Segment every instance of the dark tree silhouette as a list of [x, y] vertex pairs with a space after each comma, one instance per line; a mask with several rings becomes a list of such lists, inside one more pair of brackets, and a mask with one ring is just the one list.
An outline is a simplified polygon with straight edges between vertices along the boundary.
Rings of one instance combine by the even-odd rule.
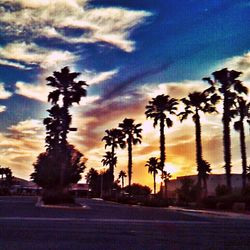
[[36, 163], [33, 163], [35, 172], [31, 174], [31, 179], [33, 179], [35, 183], [41, 187], [46, 190], [56, 189], [60, 186], [61, 182], [61, 177], [60, 173], [61, 167], [60, 162], [67, 162], [67, 166], [64, 173], [63, 178], [63, 182], [65, 186], [68, 186], [69, 184], [76, 183], [81, 179], [81, 174], [85, 168], [85, 160], [82, 153], [75, 149], [73, 145], [67, 145], [67, 150], [66, 154], [62, 155], [54, 150], [52, 154], [51, 151], [47, 151], [40, 154], [37, 159]]
[[124, 188], [124, 178], [128, 177], [127, 176], [126, 172], [121, 170], [119, 173], [118, 179], [121, 179], [122, 181], [122, 188]]
[[105, 130], [106, 134], [102, 139], [104, 142], [105, 140], [105, 148], [107, 147], [111, 147], [111, 151], [109, 155], [109, 158], [111, 158], [110, 163], [112, 164], [107, 164], [105, 165], [109, 165], [109, 171], [111, 175], [112, 183], [114, 180], [114, 167], [115, 167], [117, 162], [117, 158], [115, 155], [115, 149], [119, 147], [124, 148], [125, 146], [124, 136], [121, 130], [119, 129], [113, 128], [115, 129]]
[[100, 190], [99, 175], [98, 171], [93, 168], [91, 168], [87, 173], [85, 176], [86, 180], [86, 181], [89, 185], [89, 187], [91, 190], [91, 192], [97, 196], [101, 195], [100, 194]]
[[125, 118], [122, 123], [118, 124], [121, 129], [124, 135], [127, 147], [128, 147], [128, 178], [129, 186], [131, 186], [132, 172], [132, 145], [137, 145], [135, 144], [141, 143], [141, 138], [142, 138], [141, 134], [142, 130], [140, 127], [141, 127], [141, 124], [135, 124], [133, 119], [131, 119]]
[[167, 192], [168, 188], [167, 187], [167, 183], [172, 177], [172, 175], [166, 171], [163, 170], [161, 176], [162, 181], [163, 179], [164, 185], [164, 193], [165, 193], [163, 197], [167, 198]]
[[184, 111], [177, 115], [180, 117], [181, 122], [189, 116], [191, 115], [193, 120], [195, 124], [196, 146], [196, 160], [198, 175], [198, 186], [201, 187], [201, 183], [203, 180], [203, 187], [206, 194], [206, 181], [211, 170], [209, 163], [203, 159], [202, 150], [201, 130], [200, 113], [198, 112], [208, 113], [212, 113], [217, 112], [215, 106], [215, 105], [219, 99], [219, 95], [213, 94], [212, 97], [206, 89], [204, 92], [194, 92], [189, 94], [187, 98], [180, 99], [185, 106], [185, 111]]
[[247, 104], [246, 100], [239, 96], [237, 99], [236, 105], [238, 113], [239, 113], [239, 120], [234, 123], [234, 126], [235, 130], [239, 132], [240, 136], [240, 146], [242, 162], [242, 185], [243, 191], [246, 187], [247, 169], [247, 159], [246, 146], [245, 137], [244, 122], [250, 115], [249, 103]]
[[165, 135], [164, 131], [166, 123], [167, 127], [172, 127], [173, 123], [173, 121], [167, 116], [172, 115], [176, 115], [176, 112], [178, 103], [177, 99], [173, 98], [172, 97], [171, 99], [169, 95], [159, 95], [157, 96], [148, 102], [150, 103], [146, 106], [146, 111], [145, 113], [147, 118], [151, 118], [155, 120], [153, 126], [156, 127], [159, 121], [160, 123], [160, 165], [162, 169], [164, 168], [165, 160], [166, 157], [165, 152]]
[[158, 160], [156, 157], [151, 157], [147, 162], [145, 165], [147, 168], [148, 166], [148, 172], [151, 174], [153, 174], [153, 178], [154, 190], [154, 194], [156, 194], [156, 176], [158, 173], [159, 168], [160, 168]]
[[12, 180], [13, 178], [11, 169], [7, 167], [0, 167], [0, 177], [1, 175], [0, 184], [0, 195], [3, 192], [5, 194], [9, 192], [9, 188], [10, 188], [12, 184]]
[[225, 166], [227, 181], [227, 186], [230, 192], [232, 188], [231, 181], [231, 144], [230, 127], [230, 123], [232, 119], [237, 113], [233, 108], [235, 104], [236, 98], [238, 94], [247, 94], [248, 90], [242, 83], [238, 78], [242, 73], [237, 71], [232, 70], [228, 70], [227, 68], [221, 69], [223, 70], [216, 71], [212, 73], [214, 79], [208, 78], [202, 78], [207, 81], [211, 84], [211, 90], [215, 90], [216, 86], [219, 85], [218, 90], [222, 97], [223, 101], [223, 115], [222, 119], [223, 125], [223, 134], [224, 156]]
[[[45, 189], [53, 187], [53, 189], [57, 190], [58, 202], [60, 202], [60, 192], [62, 196], [67, 192], [67, 188], [70, 183], [74, 183], [78, 181], [80, 177], [80, 172], [82, 172], [84, 168], [81, 161], [83, 155], [67, 142], [67, 134], [71, 131], [76, 131], [76, 128], [70, 128], [72, 118], [69, 112], [69, 108], [75, 103], [79, 103], [82, 97], [86, 96], [86, 90], [84, 87], [88, 85], [83, 81], [78, 81], [74, 80], [81, 74], [74, 72], [70, 72], [68, 67], [64, 67], [60, 72], [53, 72], [53, 76], [49, 76], [46, 80], [48, 81], [47, 85], [56, 89], [49, 93], [48, 100], [52, 105], [51, 109], [48, 110], [50, 116], [44, 119], [44, 123], [47, 133], [45, 140], [46, 144], [46, 152], [39, 155], [37, 162], [34, 164], [35, 172], [31, 176], [38, 185], [42, 185]], [[75, 155], [77, 155], [75, 163], [72, 163]], [[48, 195], [53, 190], [47, 190]], [[41, 178], [46, 178], [49, 180], [42, 180]], [[61, 100], [62, 106], [58, 105]], [[47, 175], [44, 173], [51, 174], [50, 176], [45, 176]], [[51, 169], [47, 169], [49, 165]], [[50, 185], [48, 182], [50, 180]]]

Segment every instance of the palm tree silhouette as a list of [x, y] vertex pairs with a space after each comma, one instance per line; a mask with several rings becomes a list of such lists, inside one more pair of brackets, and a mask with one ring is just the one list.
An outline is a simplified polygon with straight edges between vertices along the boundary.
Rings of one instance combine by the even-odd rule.
[[131, 186], [132, 172], [132, 145], [137, 145], [135, 144], [141, 143], [141, 137], [142, 139], [141, 133], [142, 131], [140, 122], [139, 124], [134, 124], [134, 120], [132, 119], [125, 118], [122, 123], [119, 124], [119, 129], [120, 127], [125, 137], [125, 141], [128, 147], [128, 177], [129, 187]]
[[250, 103], [247, 104], [247, 101], [243, 99], [243, 98], [239, 96], [237, 99], [237, 104], [236, 102], [238, 112], [239, 114], [239, 120], [234, 123], [234, 129], [240, 133], [240, 144], [242, 163], [242, 188], [245, 189], [246, 187], [247, 167], [247, 161], [246, 146], [245, 137], [244, 122], [250, 115]]
[[67, 137], [67, 133], [71, 130], [69, 127], [71, 123], [71, 116], [69, 113], [69, 107], [71, 107], [73, 103], [79, 103], [82, 97], [85, 97], [87, 92], [84, 86], [89, 86], [83, 81], [75, 81], [75, 79], [81, 74], [76, 72], [70, 72], [69, 67], [65, 67], [59, 72], [55, 71], [52, 76], [47, 77], [46, 80], [48, 81], [47, 85], [56, 89], [48, 94], [48, 101], [56, 105], [61, 97], [63, 103], [60, 110], [62, 118], [61, 124], [61, 138], [62, 144], [66, 144]]
[[165, 187], [164, 193], [165, 193], [163, 197], [167, 198], [167, 183], [172, 177], [172, 175], [166, 171], [163, 170], [161, 176], [162, 181], [163, 179], [164, 185], [164, 189]]
[[160, 124], [160, 166], [163, 170], [164, 167], [166, 155], [165, 154], [165, 136], [164, 132], [165, 124], [166, 122], [167, 127], [172, 127], [173, 123], [173, 121], [166, 115], [176, 115], [176, 112], [178, 103], [177, 99], [173, 98], [172, 97], [171, 99], [169, 95], [159, 95], [149, 101], [149, 103], [146, 107], [146, 111], [145, 113], [147, 118], [154, 118], [154, 123], [153, 125], [155, 128], [158, 123], [159, 120]]
[[207, 90], [203, 92], [194, 92], [189, 94], [187, 98], [180, 99], [185, 106], [185, 110], [179, 114], [181, 122], [189, 116], [192, 115], [192, 118], [195, 124], [196, 146], [196, 160], [198, 175], [198, 186], [201, 187], [201, 181], [203, 181], [204, 187], [205, 192], [206, 190], [206, 181], [211, 170], [209, 163], [203, 160], [202, 152], [201, 129], [200, 115], [199, 112], [208, 113], [212, 113], [217, 112], [215, 106], [220, 97], [215, 94], [211, 96]]
[[242, 73], [237, 71], [229, 70], [226, 68], [218, 71], [213, 72], [212, 74], [214, 78], [213, 80], [210, 78], [202, 78], [207, 81], [213, 86], [211, 88], [215, 90], [216, 85], [219, 85], [218, 91], [223, 98], [223, 115], [222, 119], [223, 125], [223, 134], [224, 156], [225, 166], [227, 181], [227, 186], [230, 192], [232, 188], [231, 183], [231, 146], [230, 125], [231, 119], [238, 113], [232, 108], [235, 104], [236, 98], [238, 94], [247, 94], [248, 90], [242, 83], [238, 78]]
[[[69, 113], [69, 108], [75, 103], [79, 103], [82, 97], [86, 97], [86, 90], [83, 86], [89, 86], [83, 81], [75, 81], [75, 79], [81, 74], [76, 72], [70, 72], [69, 67], [63, 67], [60, 72], [57, 71], [53, 72], [53, 76], [46, 77], [47, 82], [48, 81], [47, 85], [56, 89], [48, 94], [48, 101], [52, 103], [53, 107], [48, 111], [50, 117], [44, 119], [44, 124], [46, 125], [47, 133], [46, 141], [47, 145], [47, 150], [55, 150], [60, 151], [61, 154], [66, 155], [67, 149], [67, 136], [68, 132], [77, 129], [70, 128], [71, 121], [72, 119]], [[61, 186], [64, 187], [64, 178], [67, 162], [62, 162], [61, 167]], [[62, 106], [58, 105], [59, 100], [62, 100]]]
[[127, 176], [127, 175], [125, 171], [121, 170], [119, 173], [118, 179], [121, 179], [122, 181], [122, 188], [124, 188], [124, 178], [128, 177]]
[[[124, 136], [121, 130], [120, 129], [112, 128], [114, 129], [106, 130], [105, 129], [106, 134], [102, 139], [104, 142], [105, 140], [105, 148], [107, 147], [111, 147], [111, 151], [109, 156], [112, 158], [116, 158], [116, 160], [113, 159], [113, 161], [111, 159], [111, 164], [106, 164], [110, 166], [110, 174], [113, 181], [114, 181], [114, 167], [116, 165], [117, 161], [117, 157], [115, 157], [115, 150], [119, 145], [122, 149], [123, 148], [125, 147]], [[115, 162], [115, 163], [113, 166], [112, 162]]]
[[103, 154], [103, 158], [101, 162], [103, 163], [103, 166], [109, 166], [109, 172], [111, 168], [111, 167], [115, 167], [117, 162], [117, 158], [114, 153], [114, 156], [113, 153], [109, 151], [108, 150], [104, 156]]
[[148, 172], [151, 174], [153, 174], [154, 190], [154, 194], [156, 194], [156, 176], [158, 173], [159, 167], [159, 163], [157, 158], [155, 157], [151, 157], [147, 162], [145, 165], [147, 168], [148, 166]]

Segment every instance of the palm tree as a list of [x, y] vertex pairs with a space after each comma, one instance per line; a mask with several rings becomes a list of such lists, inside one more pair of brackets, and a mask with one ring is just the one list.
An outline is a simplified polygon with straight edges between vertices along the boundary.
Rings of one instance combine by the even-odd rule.
[[247, 105], [247, 101], [243, 99], [243, 98], [239, 96], [237, 99], [237, 104], [236, 102], [238, 112], [239, 114], [239, 120], [234, 123], [234, 129], [240, 133], [240, 144], [242, 163], [242, 189], [244, 190], [246, 187], [247, 167], [247, 163], [246, 144], [245, 139], [244, 122], [250, 114], [250, 108], [249, 110], [250, 104], [249, 102]]
[[155, 157], [151, 157], [147, 162], [145, 165], [147, 168], [148, 166], [148, 172], [151, 174], [153, 174], [154, 188], [154, 194], [156, 194], [156, 176], [158, 173], [159, 167], [159, 163], [157, 158]]
[[166, 155], [165, 154], [165, 136], [164, 132], [165, 124], [166, 122], [167, 127], [172, 127], [173, 123], [173, 121], [168, 117], [169, 113], [171, 115], [176, 115], [176, 112], [178, 103], [177, 99], [173, 98], [172, 97], [171, 99], [169, 95], [159, 95], [149, 101], [149, 103], [146, 107], [146, 111], [145, 113], [147, 118], [154, 118], [154, 123], [153, 125], [155, 128], [158, 123], [159, 120], [160, 124], [160, 166], [163, 170], [164, 167]]
[[223, 135], [224, 155], [225, 167], [227, 180], [227, 184], [229, 191], [232, 188], [231, 183], [231, 146], [230, 125], [231, 119], [238, 113], [233, 110], [233, 106], [235, 105], [236, 98], [238, 94], [247, 94], [248, 90], [242, 83], [238, 78], [242, 73], [237, 71], [232, 70], [228, 70], [227, 68], [221, 69], [223, 70], [216, 71], [212, 73], [214, 79], [213, 80], [209, 78], [203, 78], [207, 81], [213, 86], [211, 87], [215, 89], [216, 85], [219, 85], [218, 91], [223, 98], [223, 115], [222, 119], [223, 125]]
[[[109, 146], [110, 147], [111, 147], [110, 157], [112, 158], [116, 158], [116, 159], [111, 160], [111, 164], [106, 164], [110, 166], [110, 172], [112, 180], [114, 180], [114, 167], [116, 164], [117, 163], [117, 157], [115, 157], [115, 150], [119, 145], [122, 149], [123, 148], [125, 147], [124, 136], [121, 130], [120, 129], [112, 128], [114, 129], [106, 130], [105, 129], [106, 135], [101, 139], [105, 141], [105, 148]], [[115, 164], [112, 164], [112, 162], [115, 162]]]
[[117, 178], [122, 180], [122, 188], [124, 188], [124, 178], [128, 177], [127, 176], [126, 172], [122, 170], [119, 172], [119, 177]]
[[119, 129], [120, 127], [124, 135], [126, 144], [128, 147], [128, 178], [129, 186], [131, 186], [132, 172], [132, 145], [137, 145], [135, 144], [141, 143], [141, 137], [142, 139], [141, 133], [142, 131], [140, 122], [139, 124], [135, 124], [133, 119], [131, 119], [125, 118], [122, 123], [119, 124]]
[[164, 183], [164, 189], [165, 187], [164, 194], [165, 192], [164, 197], [167, 198], [167, 183], [172, 177], [172, 175], [171, 174], [166, 172], [166, 171], [163, 170], [161, 176], [162, 179]]
[[195, 124], [196, 146], [196, 160], [198, 175], [198, 186], [201, 187], [201, 181], [203, 180], [205, 190], [206, 186], [206, 181], [208, 174], [211, 170], [210, 166], [207, 162], [203, 160], [202, 151], [201, 131], [200, 114], [199, 112], [208, 113], [212, 113], [217, 112], [215, 106], [220, 97], [215, 94], [211, 96], [207, 90], [203, 92], [194, 92], [189, 94], [187, 98], [180, 99], [185, 106], [185, 110], [179, 114], [181, 122], [186, 119], [191, 115], [193, 120]]
[[79, 103], [82, 97], [85, 97], [87, 92], [84, 86], [89, 86], [83, 81], [75, 81], [75, 79], [81, 74], [76, 72], [70, 72], [69, 67], [65, 67], [59, 72], [55, 71], [52, 76], [47, 77], [46, 80], [48, 81], [47, 85], [56, 89], [48, 94], [48, 101], [55, 105], [56, 105], [61, 98], [63, 103], [61, 109], [61, 114], [62, 118], [61, 125], [61, 132], [62, 130], [61, 138], [62, 144], [66, 144], [67, 134], [71, 129], [69, 128], [71, 121], [71, 116], [69, 113], [69, 107], [71, 107], [73, 103]]
[[[88, 85], [83, 81], [74, 81], [81, 73], [71, 72], [68, 67], [64, 67], [60, 72], [57, 71], [53, 72], [53, 76], [50, 76], [45, 79], [48, 81], [47, 85], [56, 89], [48, 94], [48, 101], [54, 106], [48, 111], [50, 114], [48, 118], [44, 119], [44, 124], [46, 125], [47, 133], [46, 141], [47, 145], [47, 150], [52, 150], [57, 149], [59, 154], [67, 155], [67, 135], [69, 131], [75, 131], [75, 128], [70, 128], [71, 121], [72, 119], [69, 113], [69, 108], [75, 103], [79, 103], [82, 97], [86, 97], [86, 90], [84, 87]], [[61, 182], [61, 186], [64, 187], [64, 176], [66, 169], [67, 162], [63, 161], [61, 165], [61, 176], [60, 178]], [[59, 100], [62, 100], [62, 106], [57, 105]], [[68, 157], [69, 162], [70, 157]]]
[[110, 167], [115, 167], [117, 162], [117, 158], [114, 153], [114, 155], [111, 153], [113, 152], [107, 151], [105, 155], [103, 155], [103, 158], [101, 162], [103, 163], [103, 166], [109, 166], [109, 170], [112, 168]]

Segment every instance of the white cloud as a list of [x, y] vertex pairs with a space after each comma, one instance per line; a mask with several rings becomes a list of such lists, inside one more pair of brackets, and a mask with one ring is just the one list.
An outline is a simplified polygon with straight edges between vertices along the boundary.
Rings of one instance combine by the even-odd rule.
[[81, 78], [82, 79], [89, 85], [93, 85], [98, 84], [110, 79], [118, 73], [118, 70], [113, 70], [104, 72], [100, 72], [100, 73], [92, 71], [86, 70], [82, 73]]
[[224, 63], [223, 63], [225, 68], [226, 66], [227, 68], [242, 72], [243, 73], [241, 77], [243, 80], [247, 80], [250, 81], [250, 51], [240, 56], [236, 56], [226, 59]]
[[7, 107], [2, 105], [0, 105], [0, 113], [1, 113], [5, 111], [6, 111]]
[[29, 67], [27, 67], [24, 65], [16, 62], [8, 61], [10, 60], [0, 59], [0, 65], [2, 65], [14, 67], [20, 69], [28, 70], [32, 68]]
[[0, 83], [0, 99], [7, 99], [12, 96], [12, 93], [6, 90], [4, 86], [4, 83]]
[[[19, 42], [15, 42], [6, 45], [5, 47], [0, 47], [0, 63], [7, 65], [16, 67], [20, 68], [29, 69], [23, 64], [34, 65], [38, 65], [44, 69], [54, 70], [59, 67], [62, 67], [67, 65], [72, 64], [76, 61], [78, 57], [68, 51], [52, 50], [40, 47], [33, 43]], [[9, 60], [13, 60], [18, 61], [14, 63]]]
[[[0, 11], [0, 21], [4, 24], [2, 28], [4, 32], [22, 37], [28, 34], [31, 39], [37, 37], [57, 38], [70, 43], [86, 43], [105, 42], [117, 47], [127, 52], [132, 52], [135, 48], [134, 41], [128, 40], [132, 29], [143, 22], [145, 18], [151, 15], [151, 13], [144, 11], [135, 11], [117, 7], [97, 8], [90, 8], [87, 4], [92, 1], [82, 0], [83, 1], [77, 0], [68, 1], [58, 0], [45, 1], [25, 0], [18, 0], [14, 2], [9, 0], [3, 2], [13, 6], [19, 2], [21, 8], [9, 10], [2, 7]], [[82, 34], [76, 37], [68, 35], [64, 32], [64, 28], [69, 29], [76, 28], [82, 30]]]

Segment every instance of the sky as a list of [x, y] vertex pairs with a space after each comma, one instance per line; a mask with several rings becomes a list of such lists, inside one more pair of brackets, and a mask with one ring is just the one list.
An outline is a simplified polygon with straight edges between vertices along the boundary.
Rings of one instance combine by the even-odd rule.
[[[45, 151], [44, 144], [45, 131], [42, 121], [48, 115], [46, 111], [50, 106], [46, 97], [51, 90], [46, 84], [46, 77], [68, 65], [70, 70], [80, 72], [79, 80], [85, 80], [88, 84], [86, 97], [71, 109], [73, 116], [73, 126], [77, 127], [79, 131], [70, 133], [69, 142], [75, 145], [87, 159], [87, 170], [93, 167], [99, 170], [103, 169], [101, 159], [105, 153], [104, 142], [101, 141], [106, 129], [116, 128], [124, 118], [132, 118], [137, 123], [142, 123], [142, 144], [133, 147], [133, 173], [132, 182], [141, 183], [152, 187], [153, 177], [148, 174], [145, 164], [150, 157], [159, 157], [159, 127], [153, 128], [153, 122], [145, 118], [145, 107], [150, 99], [159, 94], [167, 94], [175, 98], [183, 98], [193, 91], [203, 91], [208, 85], [201, 80], [216, 70], [226, 67], [243, 72], [241, 80], [250, 89], [250, 45], [249, 20], [250, 0], [154, 0], [70, 0], [0, 0], [0, 165], [11, 168], [15, 176], [28, 179], [33, 170], [33, 165], [39, 153]], [[196, 174], [194, 125], [191, 118], [181, 123], [178, 118], [172, 117], [175, 126], [165, 130], [166, 140], [166, 167], [173, 177]], [[202, 115], [202, 138], [204, 157], [211, 165], [213, 173], [224, 173], [221, 114], [213, 115]], [[239, 134], [232, 130], [232, 172], [241, 174], [241, 166], [239, 146]], [[117, 150], [118, 163], [115, 171], [116, 177], [121, 169], [127, 171], [127, 150]], [[250, 147], [249, 130], [246, 126], [246, 137], [248, 152]]]

